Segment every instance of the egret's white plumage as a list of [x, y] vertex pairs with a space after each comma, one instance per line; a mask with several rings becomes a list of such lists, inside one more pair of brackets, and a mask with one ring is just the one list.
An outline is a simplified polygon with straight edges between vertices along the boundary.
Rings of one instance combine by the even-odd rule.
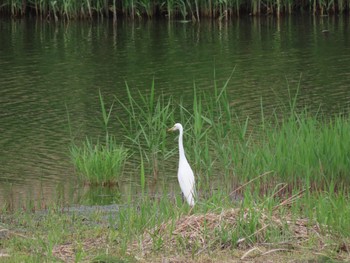
[[179, 183], [183, 194], [187, 202], [190, 206], [194, 206], [195, 204], [195, 180], [193, 172], [186, 158], [184, 149], [183, 144], [183, 128], [181, 124], [177, 123], [168, 131], [172, 131], [179, 130], [179, 138], [178, 142], [179, 146], [179, 156], [178, 179]]

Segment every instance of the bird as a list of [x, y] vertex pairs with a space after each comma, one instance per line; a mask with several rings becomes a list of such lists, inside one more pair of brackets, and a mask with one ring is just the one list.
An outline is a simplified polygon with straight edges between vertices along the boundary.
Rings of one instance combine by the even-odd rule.
[[196, 193], [195, 188], [195, 181], [194, 174], [187, 160], [185, 155], [185, 151], [183, 145], [183, 127], [180, 123], [176, 123], [172, 128], [168, 129], [168, 131], [174, 131], [179, 130], [179, 137], [178, 141], [179, 153], [179, 163], [177, 177], [178, 175], [178, 181], [184, 197], [189, 205], [189, 206], [193, 207], [195, 204]]

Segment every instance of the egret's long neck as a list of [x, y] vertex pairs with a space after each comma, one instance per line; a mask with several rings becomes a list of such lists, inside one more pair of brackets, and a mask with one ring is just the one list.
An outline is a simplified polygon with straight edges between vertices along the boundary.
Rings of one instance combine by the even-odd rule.
[[183, 129], [179, 129], [179, 161], [184, 160], [186, 160], [185, 153], [183, 145]]

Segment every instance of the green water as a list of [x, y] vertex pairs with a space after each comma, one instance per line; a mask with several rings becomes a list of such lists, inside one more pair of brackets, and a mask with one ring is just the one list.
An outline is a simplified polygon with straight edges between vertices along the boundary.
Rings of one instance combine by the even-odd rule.
[[[94, 192], [77, 184], [68, 152], [71, 136], [67, 123], [67, 108], [71, 118], [72, 136], [81, 138], [86, 135], [97, 136], [101, 131], [98, 93], [100, 89], [108, 105], [115, 94], [121, 101], [126, 100], [125, 80], [133, 91], [148, 92], [154, 78], [157, 92], [176, 97], [190, 103], [192, 99], [194, 81], [198, 90], [209, 90], [213, 88], [214, 70], [219, 84], [225, 82], [233, 69], [234, 73], [228, 87], [229, 92], [233, 99], [232, 103], [244, 116], [259, 117], [261, 99], [267, 111], [288, 101], [288, 85], [293, 92], [300, 84], [301, 90], [299, 102], [316, 111], [320, 106], [325, 113], [336, 113], [348, 108], [350, 104], [350, 21], [344, 17], [291, 17], [279, 20], [272, 18], [246, 18], [221, 24], [215, 22], [203, 21], [199, 24], [158, 21], [119, 21], [116, 26], [108, 22], [79, 22], [59, 23], [31, 20], [0, 20], [0, 139], [1, 148], [0, 159], [0, 203], [8, 202], [14, 205], [31, 199], [36, 205], [57, 199], [57, 192], [65, 203], [85, 202], [87, 197], [92, 203], [118, 201], [131, 192], [137, 195], [140, 191], [138, 160], [130, 159], [119, 196], [110, 190]], [[176, 181], [176, 166], [177, 160], [173, 160], [160, 177], [175, 185], [170, 188], [179, 191]], [[112, 128], [122, 141], [122, 136], [115, 121]], [[121, 118], [126, 115], [117, 106], [114, 113]]]

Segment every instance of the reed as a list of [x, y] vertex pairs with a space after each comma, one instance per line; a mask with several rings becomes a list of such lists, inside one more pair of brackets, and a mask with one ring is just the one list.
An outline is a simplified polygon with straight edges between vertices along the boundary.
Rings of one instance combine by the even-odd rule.
[[[348, 117], [340, 116], [336, 116], [331, 120], [327, 120], [313, 116], [305, 112], [281, 119], [283, 120], [279, 124], [277, 119], [274, 124], [270, 124], [260, 134], [256, 135], [260, 139], [252, 138], [247, 148], [246, 142], [237, 140], [236, 151], [231, 152], [232, 156], [236, 156], [234, 163], [236, 164], [236, 175], [260, 174], [264, 171], [271, 170], [275, 171], [275, 176], [277, 180], [294, 184], [303, 183], [310, 184], [317, 183], [318, 186], [334, 181], [341, 183], [346, 179], [346, 175], [349, 171], [347, 167], [349, 160], [349, 151], [345, 148], [350, 146], [349, 138], [347, 134], [350, 130], [350, 123]], [[239, 149], [244, 149], [243, 153]]]
[[192, 106], [187, 108], [182, 101], [175, 107], [177, 103], [173, 97], [166, 98], [162, 95], [156, 96], [153, 81], [149, 95], [143, 95], [140, 91], [135, 97], [127, 85], [128, 103], [117, 102], [127, 114], [127, 118], [119, 120], [128, 141], [132, 143], [145, 161], [149, 163], [155, 179], [159, 172], [159, 166], [165, 159], [178, 154], [174, 143], [167, 143], [166, 129], [172, 125], [175, 119], [181, 121], [185, 128], [186, 139], [185, 143], [186, 153], [196, 173], [201, 175], [198, 179], [203, 185], [209, 185], [212, 180], [225, 180], [227, 186], [231, 186], [246, 182], [256, 175], [273, 170], [274, 174], [261, 184], [262, 190], [268, 190], [270, 184], [282, 182], [290, 184], [290, 190], [305, 185], [323, 189], [331, 183], [341, 185], [347, 182], [347, 175], [350, 171], [349, 163], [350, 135], [350, 119], [348, 115], [341, 115], [328, 117], [319, 113], [311, 113], [299, 106], [297, 101], [299, 86], [295, 95], [291, 96], [289, 105], [276, 108], [271, 115], [267, 115], [262, 104], [261, 111], [261, 121], [251, 121], [248, 117], [240, 116], [239, 112], [232, 106], [232, 100], [227, 92], [228, 81], [220, 88], [215, 84], [212, 93], [199, 93], [194, 84], [194, 92]]
[[264, 150], [264, 155], [270, 155], [269, 161], [276, 160], [271, 167], [280, 174], [281, 179], [285, 181], [288, 177], [299, 180], [303, 179], [309, 182], [318, 182], [330, 180], [340, 181], [346, 178], [345, 174], [348, 172], [346, 167], [349, 160], [349, 154], [345, 147], [350, 146], [350, 142], [348, 137], [345, 133], [350, 130], [349, 119], [338, 115], [331, 120], [319, 120], [306, 112], [291, 117], [278, 124], [277, 129], [274, 127], [266, 132], [266, 140]]
[[164, 156], [166, 147], [166, 131], [173, 114], [171, 105], [171, 99], [166, 99], [164, 95], [156, 96], [155, 91], [155, 83], [153, 81], [148, 95], [144, 95], [139, 91], [137, 95], [133, 95], [127, 84], [126, 87], [128, 98], [128, 103], [124, 103], [120, 99], [116, 98], [122, 111], [126, 112], [128, 118], [124, 119], [118, 118], [120, 124], [127, 140], [137, 149], [143, 159], [142, 160], [147, 162], [155, 180], [157, 179], [159, 170], [159, 156]]
[[310, 14], [317, 14], [321, 15], [330, 14], [341, 14], [348, 11], [350, 6], [349, 0], [329, 1], [319, 1], [313, 0], [301, 2], [294, 0], [286, 1], [274, 0], [263, 2], [259, 0], [205, 0], [201, 1], [195, 0], [125, 0], [121, 1], [109, 0], [81, 0], [77, 1], [69, 0], [58, 1], [42, 0], [29, 0], [25, 1], [17, 0], [0, 0], [0, 13], [16, 17], [32, 14], [44, 19], [78, 19], [82, 18], [87, 19], [108, 17], [112, 17], [115, 22], [118, 16], [129, 17], [133, 19], [140, 19], [144, 17], [151, 19], [154, 17], [167, 17], [169, 20], [174, 19], [191, 20], [199, 22], [201, 18], [212, 18], [222, 20], [223, 18], [228, 19], [248, 13], [256, 16], [270, 14], [278, 16], [286, 14], [298, 13], [302, 10], [309, 10]]

